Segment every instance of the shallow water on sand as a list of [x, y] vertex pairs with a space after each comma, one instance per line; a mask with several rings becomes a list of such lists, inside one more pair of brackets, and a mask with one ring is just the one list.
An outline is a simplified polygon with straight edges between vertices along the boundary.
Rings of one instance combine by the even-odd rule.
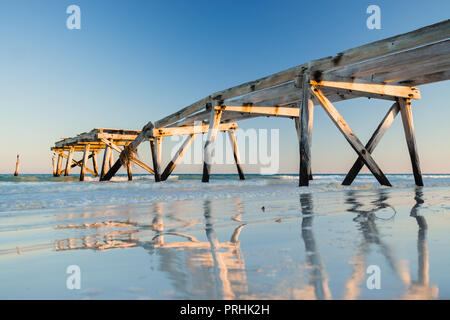
[[[450, 274], [446, 271], [450, 260], [448, 248], [450, 241], [450, 175], [424, 175], [425, 188], [416, 188], [410, 175], [389, 175], [394, 188], [380, 187], [371, 176], [361, 175], [351, 187], [341, 187], [342, 175], [317, 175], [309, 188], [298, 188], [295, 176], [249, 176], [246, 181], [237, 181], [235, 176], [223, 175], [213, 176], [210, 184], [202, 184], [198, 176], [183, 175], [156, 185], [149, 176], [141, 176], [129, 183], [119, 176], [114, 183], [77, 182], [75, 177], [24, 176], [19, 178], [0, 175], [0, 298], [81, 299], [273, 299], [450, 299]], [[81, 289], [69, 290], [66, 286], [68, 265], [78, 265], [81, 271]], [[370, 266], [378, 266], [380, 271], [380, 289], [369, 289], [367, 281], [371, 279]]]

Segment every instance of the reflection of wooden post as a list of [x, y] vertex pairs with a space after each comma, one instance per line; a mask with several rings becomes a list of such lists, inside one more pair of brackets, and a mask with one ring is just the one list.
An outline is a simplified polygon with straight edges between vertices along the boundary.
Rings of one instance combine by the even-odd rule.
[[61, 173], [61, 168], [63, 156], [60, 154], [58, 154], [58, 157], [56, 171], [56, 177], [59, 177]]
[[70, 171], [72, 167], [72, 161], [74, 152], [74, 148], [70, 148], [69, 153], [67, 159], [65, 171], [65, 176], [69, 176], [70, 175]]
[[230, 130], [229, 129], [228, 134], [233, 150], [234, 159], [236, 164], [237, 169], [240, 180], [245, 180], [245, 177], [242, 169], [237, 142], [236, 137], [234, 133], [234, 130]]
[[423, 186], [423, 184], [418, 153], [416, 143], [415, 137], [413, 120], [411, 108], [411, 103], [410, 99], [400, 99], [399, 101], [404, 130], [407, 143], [411, 160], [412, 166], [415, 182], [417, 186]]
[[20, 162], [19, 155], [17, 155], [16, 164], [14, 175], [14, 176], [18, 176], [19, 172]]
[[222, 112], [221, 110], [215, 110], [215, 106], [212, 106], [211, 112], [211, 116], [209, 124], [209, 128], [206, 142], [204, 148], [204, 160], [203, 171], [202, 182], [209, 182], [210, 172], [213, 157], [214, 153], [214, 145], [217, 133], [221, 118]]
[[56, 155], [57, 154], [53, 153], [52, 158], [52, 172], [54, 177], [56, 177]]
[[112, 150], [109, 146], [106, 146], [104, 151], [104, 155], [102, 165], [100, 177], [102, 179], [111, 166], [110, 165], [110, 161]]
[[90, 145], [88, 144], [87, 143], [84, 147], [84, 152], [81, 169], [80, 174], [80, 181], [84, 181], [85, 173], [86, 170], [89, 153]]

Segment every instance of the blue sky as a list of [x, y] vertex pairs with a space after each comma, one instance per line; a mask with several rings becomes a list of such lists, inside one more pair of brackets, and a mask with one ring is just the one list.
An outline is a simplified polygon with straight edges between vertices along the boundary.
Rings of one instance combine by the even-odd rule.
[[[140, 129], [149, 120], [155, 121], [213, 92], [268, 75], [311, 60], [335, 54], [340, 51], [448, 19], [450, 1], [163, 1], [52, 0], [42, 1], [1, 0], [0, 6], [0, 133], [4, 138], [0, 156], [0, 173], [12, 173], [16, 154], [21, 153], [23, 173], [49, 173], [51, 169], [50, 147], [56, 140], [98, 127]], [[449, 81], [421, 87], [422, 100], [413, 103], [417, 140], [423, 172], [450, 173], [449, 125]], [[313, 171], [319, 173], [346, 172], [356, 158], [352, 149], [320, 108], [316, 107], [313, 140]], [[360, 99], [336, 104], [338, 108], [361, 139], [366, 142], [389, 107], [389, 102]], [[399, 117], [373, 155], [384, 171], [390, 173], [412, 171]], [[296, 172], [298, 167], [298, 144], [292, 120], [263, 118], [239, 123], [242, 128], [280, 128], [280, 172]], [[81, 30], [67, 30], [66, 25], [66, 8], [73, 3], [81, 7]], [[366, 9], [371, 3], [381, 7], [381, 30], [366, 29]], [[177, 172], [200, 172], [200, 166], [180, 166]], [[150, 162], [147, 144], [140, 149], [141, 159]], [[234, 166], [216, 166], [214, 172], [234, 172]], [[162, 159], [168, 162], [169, 154], [165, 152]]]

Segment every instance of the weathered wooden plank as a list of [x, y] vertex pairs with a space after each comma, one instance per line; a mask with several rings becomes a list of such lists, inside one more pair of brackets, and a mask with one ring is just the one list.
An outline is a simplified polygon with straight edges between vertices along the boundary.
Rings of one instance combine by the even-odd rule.
[[299, 172], [299, 186], [308, 186], [311, 174], [311, 150], [312, 136], [313, 122], [314, 104], [310, 96], [310, 89], [309, 84], [310, 80], [308, 76], [304, 74], [303, 81], [302, 95], [301, 112], [301, 118], [299, 124], [300, 133], [299, 138], [300, 163]]
[[188, 106], [156, 122], [156, 127], [163, 127], [180, 120], [187, 116], [199, 111], [211, 100], [224, 100], [228, 99], [273, 86], [292, 80], [299, 74], [302, 74], [308, 67], [310, 71], [324, 71], [386, 55], [438, 41], [446, 39], [450, 37], [450, 20], [446, 20], [441, 22], [415, 30], [410, 32], [374, 42], [340, 52], [336, 56], [328, 57], [316, 60], [252, 81], [225, 90], [219, 91]]
[[411, 103], [410, 99], [399, 99], [400, 110], [406, 139], [410, 156], [415, 182], [417, 186], [423, 186], [423, 182], [421, 172], [419, 158], [416, 143], [415, 136], [413, 119], [411, 107]]
[[254, 113], [259, 114], [272, 116], [293, 117], [299, 117], [299, 109], [293, 108], [277, 107], [263, 106], [259, 107], [247, 106], [231, 106], [225, 105], [223, 106], [216, 106], [215, 109], [218, 110], [230, 112], [240, 112], [252, 114]]
[[374, 59], [360, 63], [347, 66], [330, 71], [329, 74], [331, 75], [346, 77], [355, 77], [357, 78], [370, 76], [374, 74], [387, 72], [401, 68], [402, 69], [406, 69], [413, 64], [421, 63], [426, 63], [427, 61], [439, 59], [440, 60], [447, 60], [450, 50], [450, 40], [446, 40], [440, 42], [431, 44], [417, 48]]
[[169, 162], [161, 176], [161, 181], [165, 181], [170, 175], [173, 171], [186, 150], [188, 149], [198, 134], [191, 134], [190, 136], [186, 138], [186, 139], [177, 151], [172, 160]]
[[420, 76], [416, 76], [410, 79], [406, 80], [402, 80], [396, 83], [408, 85], [417, 86], [425, 84], [438, 82], [448, 80], [450, 80], [450, 69], [445, 71], [430, 73], [428, 73]]
[[81, 166], [80, 177], [80, 181], [84, 181], [86, 168], [87, 167], [87, 163], [89, 155], [89, 151], [90, 145], [86, 143], [84, 151], [82, 164]]
[[310, 81], [311, 85], [318, 87], [329, 87], [341, 89], [371, 93], [383, 95], [388, 95], [396, 97], [400, 97], [416, 99], [420, 99], [420, 91], [419, 89], [406, 86], [387, 85], [381, 84], [361, 83], [360, 84], [356, 78], [354, 82], [328, 81], [318, 81], [312, 80]]
[[365, 147], [362, 144], [355, 134], [344, 119], [336, 109], [317, 87], [312, 86], [312, 92], [320, 102], [322, 106], [326, 112], [347, 140], [358, 155], [362, 158], [364, 163], [369, 169], [381, 185], [392, 186], [388, 180]]
[[245, 180], [245, 178], [242, 167], [240, 159], [239, 151], [238, 149], [236, 137], [234, 133], [234, 130], [229, 130], [228, 133], [229, 138], [233, 152], [233, 155], [237, 169], [240, 180]]
[[[156, 137], [173, 136], [184, 135], [188, 135], [202, 133], [206, 133], [209, 129], [209, 125], [202, 123], [202, 124], [194, 126], [173, 127], [165, 128], [158, 128], [153, 130], [153, 136]], [[219, 131], [225, 131], [231, 129], [237, 129], [237, 124], [233, 123], [223, 123], [219, 125]]]
[[65, 172], [64, 176], [69, 176], [72, 166], [74, 152], [74, 148], [71, 148], [69, 151], [66, 163]]
[[[372, 153], [375, 148], [385, 133], [390, 127], [399, 111], [399, 106], [396, 101], [391, 107], [383, 119], [380, 123], [367, 143], [365, 147], [369, 153]], [[359, 157], [354, 164], [346, 176], [342, 184], [343, 185], [350, 185], [354, 180], [364, 165], [364, 163], [361, 157]]]
[[204, 150], [204, 162], [203, 169], [202, 182], [209, 182], [211, 166], [214, 154], [214, 145], [219, 125], [221, 120], [222, 110], [215, 110], [214, 107], [211, 111], [210, 127], [209, 128], [207, 139], [205, 143]]

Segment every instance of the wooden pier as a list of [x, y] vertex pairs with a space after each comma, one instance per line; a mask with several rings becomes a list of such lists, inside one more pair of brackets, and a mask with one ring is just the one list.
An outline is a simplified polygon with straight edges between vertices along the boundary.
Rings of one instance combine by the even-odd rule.
[[[314, 107], [319, 106], [323, 108], [337, 128], [344, 136], [356, 153], [357, 159], [344, 180], [343, 185], [350, 185], [365, 164], [381, 185], [391, 186], [389, 181], [371, 154], [396, 117], [400, 112], [416, 185], [423, 185], [412, 114], [412, 100], [421, 98], [418, 86], [450, 79], [450, 19], [417, 30], [343, 51], [334, 56], [311, 61], [271, 75], [214, 93], [154, 123], [150, 122], [140, 131], [97, 129], [79, 136], [57, 142], [53, 150], [58, 153], [58, 160], [54, 160], [54, 174], [60, 175], [62, 158], [67, 158], [65, 175], [70, 172], [70, 167], [79, 165], [83, 169], [79, 179], [84, 178], [84, 170], [97, 176], [95, 155], [102, 149], [106, 149], [102, 169], [101, 180], [110, 180], [122, 165], [130, 169], [130, 161], [137, 163], [134, 154], [141, 142], [149, 141], [151, 145], [153, 168], [141, 166], [154, 175], [157, 182], [167, 179], [184, 153], [198, 133], [208, 133], [204, 149], [203, 182], [209, 182], [215, 139], [218, 131], [228, 131], [233, 147], [239, 178], [244, 179], [234, 134], [237, 121], [258, 117], [282, 117], [294, 120], [293, 128], [297, 128], [300, 157], [299, 186], [307, 186], [312, 178], [311, 163], [311, 154]], [[364, 145], [332, 103], [361, 97], [388, 100], [390, 107], [369, 141]], [[186, 141], [166, 168], [161, 173], [161, 150], [164, 136], [187, 135]], [[113, 166], [104, 166], [108, 161], [108, 148], [121, 152]], [[85, 152], [80, 162], [72, 159], [74, 151]], [[88, 157], [95, 162], [93, 171], [87, 168]]]

